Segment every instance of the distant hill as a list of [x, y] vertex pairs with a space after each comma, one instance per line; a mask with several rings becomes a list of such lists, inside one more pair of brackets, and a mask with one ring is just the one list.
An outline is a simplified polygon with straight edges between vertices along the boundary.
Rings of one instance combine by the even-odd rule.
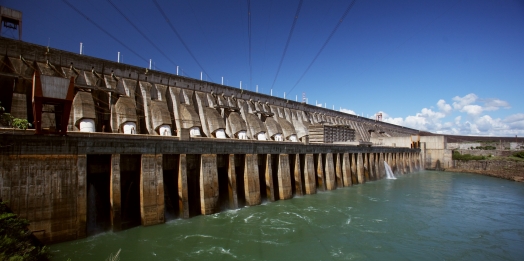
[[504, 137], [482, 136], [469, 136], [457, 135], [437, 134], [433, 133], [424, 131], [419, 131], [420, 136], [443, 136], [447, 137], [447, 142], [449, 143], [472, 142], [517, 142], [524, 143], [524, 137]]

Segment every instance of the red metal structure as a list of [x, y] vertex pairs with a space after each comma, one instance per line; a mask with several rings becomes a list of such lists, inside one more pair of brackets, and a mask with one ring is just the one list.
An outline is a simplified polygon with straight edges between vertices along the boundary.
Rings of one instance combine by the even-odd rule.
[[[69, 79], [60, 77], [41, 75], [39, 71], [35, 70], [33, 78], [33, 94], [32, 99], [34, 119], [35, 134], [51, 134], [66, 135], [71, 108], [74, 97], [74, 76]], [[52, 112], [55, 116], [55, 127], [52, 126], [48, 129], [42, 129], [42, 120], [43, 106], [45, 105], [51, 105], [55, 108]]]

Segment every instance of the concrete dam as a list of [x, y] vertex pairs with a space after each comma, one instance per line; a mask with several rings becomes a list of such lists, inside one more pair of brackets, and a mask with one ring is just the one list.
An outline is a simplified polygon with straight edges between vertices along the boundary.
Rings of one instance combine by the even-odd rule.
[[[0, 197], [17, 215], [30, 221], [30, 229], [37, 238], [48, 244], [82, 238], [103, 231], [117, 231], [140, 225], [145, 226], [164, 223], [166, 219], [190, 217], [215, 213], [223, 210], [257, 205], [264, 201], [286, 200], [298, 195], [314, 194], [321, 190], [333, 190], [385, 178], [384, 161], [398, 174], [410, 173], [425, 167], [425, 145], [417, 140], [418, 131], [374, 120], [255, 92], [86, 56], [15, 40], [0, 38], [0, 103], [15, 118], [26, 119], [34, 125], [32, 129], [20, 130], [4, 127], [0, 131]], [[411, 137], [411, 147], [381, 146], [380, 140], [394, 137]]]

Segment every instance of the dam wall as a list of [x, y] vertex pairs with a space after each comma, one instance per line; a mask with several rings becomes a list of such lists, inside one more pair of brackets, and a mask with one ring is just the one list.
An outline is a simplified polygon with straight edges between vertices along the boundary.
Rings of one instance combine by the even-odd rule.
[[105, 133], [90, 133], [72, 132], [67, 136], [45, 135], [35, 135], [33, 130], [21, 130], [3, 129], [0, 138], [0, 197], [17, 215], [30, 221], [30, 229], [37, 238], [46, 243], [53, 243], [81, 238], [105, 231], [118, 231], [136, 226], [146, 226], [160, 224], [170, 219], [212, 214], [224, 210], [258, 205], [265, 201], [285, 200], [298, 196], [315, 194], [319, 191], [334, 190], [385, 178], [384, 161], [388, 163], [397, 175], [413, 172], [422, 168], [421, 149], [385, 147], [364, 147], [333, 144], [306, 144], [301, 143], [203, 138], [191, 138], [183, 139], [173, 136], [132, 135]]
[[[419, 140], [423, 154], [424, 169], [435, 169], [448, 168], [453, 166], [452, 154], [452, 150], [447, 148], [447, 143], [446, 136], [416, 136], [415, 138]], [[370, 140], [374, 145], [411, 148], [413, 142], [412, 137], [406, 136], [400, 137], [384, 137], [376, 138], [374, 137]]]
[[105, 231], [118, 231], [141, 225], [146, 226], [160, 224], [170, 219], [212, 214], [224, 210], [258, 205], [265, 201], [287, 200], [297, 196], [314, 194], [318, 191], [337, 189], [384, 178], [384, 162], [388, 163], [396, 174], [408, 173], [423, 168], [425, 148], [374, 147], [370, 141], [374, 138], [408, 137], [419, 134], [416, 130], [242, 89], [105, 60], [0, 37], [0, 101], [7, 113], [33, 124], [30, 130], [17, 130], [0, 127], [0, 197], [17, 215], [30, 221], [30, 229], [37, 238], [48, 244], [82, 238]]
[[[40, 86], [34, 80], [36, 76], [47, 79], [48, 86], [42, 83], [43, 88], [60, 90], [68, 87], [59, 85], [60, 79], [73, 79], [74, 91], [67, 131], [143, 134], [180, 137], [183, 129], [190, 129], [189, 135], [196, 137], [301, 142], [307, 142], [309, 138], [309, 130], [315, 126], [328, 125], [339, 131], [353, 130], [350, 140], [369, 142], [370, 138], [393, 137], [405, 137], [418, 134], [418, 130], [408, 128], [277, 97], [214, 83], [96, 58], [6, 38], [0, 38], [0, 52], [3, 56], [0, 65], [0, 99], [7, 112], [18, 118], [25, 119], [46, 130], [54, 130], [58, 122], [57, 112], [63, 113], [55, 104], [33, 105], [33, 89]], [[349, 139], [345, 136], [338, 140], [329, 140], [341, 142]], [[338, 137], [335, 132], [332, 137]]]

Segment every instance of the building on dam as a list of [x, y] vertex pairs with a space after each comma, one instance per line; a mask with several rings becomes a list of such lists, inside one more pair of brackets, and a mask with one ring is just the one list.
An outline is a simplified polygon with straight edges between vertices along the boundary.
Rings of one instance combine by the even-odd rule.
[[224, 210], [257, 205], [264, 201], [286, 200], [296, 195], [314, 194], [319, 190], [332, 190], [385, 178], [384, 162], [391, 166], [396, 174], [409, 173], [425, 167], [426, 141], [421, 141], [416, 130], [268, 95], [64, 51], [12, 39], [0, 38], [0, 101], [5, 110], [16, 118], [26, 119], [34, 125], [29, 130], [0, 129], [0, 197], [17, 215], [30, 221], [30, 229], [36, 237], [46, 243], [52, 243], [82, 238], [103, 231], [117, 231], [139, 225], [147, 226], [163, 223], [167, 219], [211, 214]]

